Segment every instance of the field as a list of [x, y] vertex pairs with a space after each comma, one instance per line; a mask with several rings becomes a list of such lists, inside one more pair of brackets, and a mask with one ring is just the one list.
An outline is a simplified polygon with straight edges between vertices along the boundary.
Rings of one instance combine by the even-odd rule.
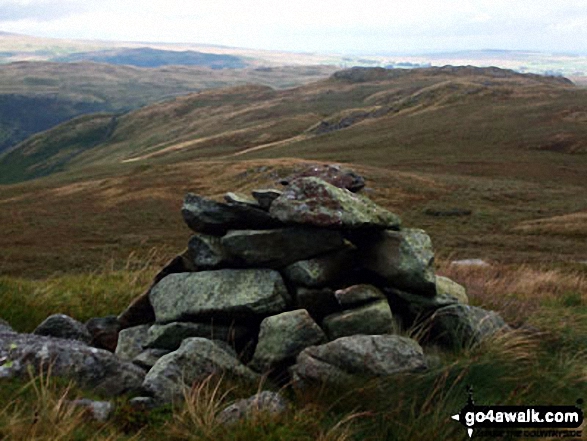
[[[145, 287], [162, 263], [182, 250], [191, 234], [178, 213], [187, 191], [217, 198], [230, 191], [279, 185], [274, 182], [294, 169], [313, 162], [341, 162], [367, 177], [366, 195], [402, 216], [405, 225], [426, 229], [435, 244], [438, 272], [466, 285], [472, 304], [499, 311], [516, 331], [460, 353], [430, 350], [439, 360], [429, 372], [306, 395], [289, 394], [295, 405], [287, 415], [274, 420], [266, 416], [227, 429], [214, 423], [213, 416], [223, 404], [245, 393], [225, 379], [214, 394], [217, 378], [193, 388], [186, 406], [154, 413], [132, 413], [122, 397], [114, 420], [104, 426], [90, 421], [66, 407], [63, 399], [80, 392], [42, 378], [1, 388], [0, 439], [151, 439], [304, 440], [371, 440], [468, 439], [464, 428], [449, 418], [466, 403], [466, 385], [473, 383], [478, 404], [572, 404], [587, 397], [587, 264], [587, 144], [586, 91], [561, 80], [468, 69], [416, 71], [394, 76], [380, 71], [358, 71], [286, 91], [255, 87], [211, 91], [148, 107], [118, 118], [115, 129], [88, 143], [84, 136], [112, 121], [103, 115], [70, 123], [22, 143], [16, 156], [2, 156], [3, 177], [10, 170], [13, 182], [45, 174], [42, 178], [0, 186], [0, 250], [0, 301], [3, 317], [20, 331], [30, 331], [47, 315], [60, 311], [82, 320], [98, 315], [116, 314]], [[456, 259], [479, 258], [492, 264], [487, 267], [463, 267], [450, 264]], [[66, 158], [58, 147], [70, 149]]]

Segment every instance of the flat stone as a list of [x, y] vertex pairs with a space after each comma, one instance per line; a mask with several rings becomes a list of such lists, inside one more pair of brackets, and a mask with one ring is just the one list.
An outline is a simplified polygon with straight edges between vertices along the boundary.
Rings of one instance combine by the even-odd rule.
[[270, 214], [284, 223], [309, 225], [324, 228], [348, 229], [375, 228], [399, 229], [401, 222], [398, 216], [379, 206], [367, 198], [337, 187], [317, 178], [310, 177], [297, 179], [290, 183], [282, 195], [273, 202], [270, 208]]
[[236, 318], [262, 317], [283, 312], [286, 308], [287, 290], [279, 273], [268, 269], [254, 269], [240, 270], [226, 269], [214, 271], [206, 271], [195, 273], [171, 274], [159, 282], [152, 290], [150, 294], [150, 300], [154, 309], [157, 323], [162, 324], [173, 322], [212, 318], [231, 321]]
[[224, 200], [230, 204], [239, 204], [247, 206], [258, 209], [262, 208], [260, 204], [258, 203], [256, 199], [252, 198], [251, 197], [241, 193], [229, 192], [224, 195]]
[[164, 349], [172, 351], [180, 347], [182, 341], [187, 338], [192, 337], [198, 337], [233, 342], [241, 340], [250, 334], [249, 330], [242, 326], [235, 325], [231, 326], [217, 325], [210, 323], [175, 322], [163, 325], [154, 324], [148, 330], [148, 335], [144, 343], [145, 348], [153, 348]]
[[375, 301], [386, 299], [385, 295], [377, 288], [375, 286], [366, 284], [359, 284], [335, 291], [334, 295], [341, 307], [345, 308], [360, 306]]
[[333, 314], [326, 317], [323, 322], [323, 326], [330, 340], [333, 340], [342, 337], [361, 334], [364, 335], [373, 335], [388, 334], [393, 331], [393, 318], [391, 310], [387, 300], [381, 300], [360, 307]]
[[323, 165], [312, 165], [281, 180], [280, 183], [283, 185], [289, 185], [294, 181], [300, 178], [309, 177], [313, 177], [318, 178], [338, 188], [346, 189], [352, 192], [359, 192], [365, 185], [365, 179], [350, 169], [344, 168], [338, 165], [331, 165], [325, 164]]
[[33, 332], [33, 334], [81, 341], [88, 344], [92, 338], [85, 325], [78, 321], [64, 314], [53, 314], [45, 319]]
[[296, 262], [284, 268], [282, 273], [285, 279], [294, 284], [309, 287], [322, 287], [333, 284], [344, 278], [354, 268], [356, 250], [354, 246], [349, 246], [342, 249], [310, 259]]
[[191, 194], [189, 194], [185, 197], [182, 209], [182, 213], [184, 220], [190, 229], [197, 232], [214, 235], [222, 235], [231, 229], [242, 228], [255, 228], [264, 229], [273, 228], [279, 226], [280, 222], [273, 218], [264, 210], [243, 204], [230, 204], [222, 203]]
[[319, 346], [312, 346], [303, 350], [297, 358], [296, 363], [290, 370], [295, 383], [301, 387], [316, 382], [344, 385], [358, 376], [362, 377], [385, 376], [393, 375], [405, 372], [419, 371], [427, 368], [426, 361], [423, 351], [419, 344], [411, 339], [395, 335], [356, 335], [341, 338]]
[[341, 233], [336, 231], [325, 231], [312, 228], [292, 227], [269, 230], [239, 230], [229, 231], [221, 240], [222, 245], [234, 261], [245, 267], [259, 267], [280, 268], [297, 261], [310, 258], [320, 254], [339, 249], [343, 246], [343, 239]]
[[451, 265], [462, 266], [472, 266], [487, 267], [491, 266], [490, 264], [485, 261], [481, 259], [463, 259], [461, 260], [456, 260], [451, 262]]
[[293, 362], [296, 356], [306, 347], [326, 342], [326, 336], [322, 330], [314, 321], [306, 310], [299, 309], [265, 318], [261, 324], [258, 343], [253, 358], [249, 366], [259, 372], [264, 373], [289, 361]]
[[434, 254], [430, 237], [421, 229], [405, 229], [401, 231], [386, 231], [374, 232], [364, 235], [355, 242], [359, 249], [359, 258], [365, 268], [375, 273], [386, 280], [390, 286], [403, 290], [433, 297], [436, 293], [436, 280], [434, 272]]
[[146, 375], [143, 387], [147, 392], [161, 402], [170, 402], [182, 398], [182, 391], [184, 387], [191, 387], [193, 383], [200, 382], [212, 375], [226, 375], [239, 378], [253, 382], [259, 381], [260, 377], [223, 349], [210, 340], [204, 338], [192, 337], [184, 340], [179, 349], [160, 358]]
[[115, 353], [121, 360], [131, 361], [144, 350], [144, 345], [147, 340], [148, 332], [150, 325], [140, 325], [135, 327], [125, 329], [120, 331], [118, 337], [118, 342]]
[[279, 197], [283, 193], [281, 190], [271, 189], [259, 189], [251, 191], [253, 196], [263, 210], [269, 210], [270, 207], [273, 201]]
[[221, 238], [219, 237], [197, 233], [191, 237], [188, 243], [189, 254], [195, 267], [201, 270], [214, 269], [229, 265], [231, 261], [227, 252], [221, 242]]

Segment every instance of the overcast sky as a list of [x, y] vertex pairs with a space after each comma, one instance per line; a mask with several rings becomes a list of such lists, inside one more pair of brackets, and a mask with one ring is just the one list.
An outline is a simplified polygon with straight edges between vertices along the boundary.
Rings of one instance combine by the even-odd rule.
[[47, 37], [134, 41], [202, 43], [261, 49], [272, 49], [310, 52], [359, 53], [371, 54], [386, 53], [416, 53], [476, 49], [505, 49], [553, 52], [587, 53], [587, 0], [301, 0], [287, 2], [276, 0], [175, 0], [159, 1], [137, 0], [0, 0], [0, 31], [12, 32]]

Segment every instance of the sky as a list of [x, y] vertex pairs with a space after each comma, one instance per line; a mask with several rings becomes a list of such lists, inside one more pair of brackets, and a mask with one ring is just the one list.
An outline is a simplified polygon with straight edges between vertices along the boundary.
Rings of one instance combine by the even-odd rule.
[[213, 44], [245, 48], [343, 54], [388, 54], [444, 52], [487, 49], [519, 50], [587, 54], [587, 0], [298, 0], [287, 2], [276, 0], [174, 0], [160, 1], [138, 0], [0, 0], [0, 31], [46, 37], [133, 41]]

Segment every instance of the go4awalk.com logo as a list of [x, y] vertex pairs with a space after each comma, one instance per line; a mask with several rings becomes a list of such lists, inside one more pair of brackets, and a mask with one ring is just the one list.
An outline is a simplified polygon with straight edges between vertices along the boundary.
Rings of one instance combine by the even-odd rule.
[[450, 417], [459, 422], [466, 428], [468, 434], [471, 438], [475, 430], [480, 429], [489, 430], [504, 429], [517, 431], [511, 434], [528, 437], [581, 437], [581, 430], [567, 430], [563, 431], [560, 429], [578, 429], [583, 422], [583, 412], [580, 407], [583, 403], [582, 399], [577, 400], [577, 406], [481, 406], [475, 405], [472, 395], [472, 388], [468, 386], [468, 403], [456, 414]]

